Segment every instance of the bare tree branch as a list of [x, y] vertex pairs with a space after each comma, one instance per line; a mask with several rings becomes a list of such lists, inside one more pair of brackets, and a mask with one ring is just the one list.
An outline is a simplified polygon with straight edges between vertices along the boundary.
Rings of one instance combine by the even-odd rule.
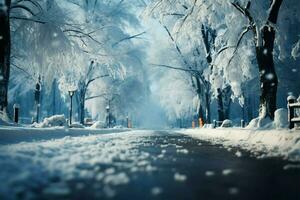
[[[104, 45], [102, 43], [92, 37], [91, 34], [83, 32], [84, 31], [73, 29], [66, 29], [62, 31], [65, 32], [73, 32], [79, 34], [80, 34], [89, 38], [93, 41], [99, 44], [100, 45]], [[73, 36], [72, 34], [71, 36]]]
[[249, 21], [251, 26], [254, 26], [255, 25], [254, 20], [252, 16], [249, 11], [250, 5], [251, 7], [251, 3], [249, 0], [248, 2], [245, 8], [244, 9], [241, 5], [240, 6], [238, 2], [235, 2], [231, 3], [233, 6], [245, 16], [247, 17]]
[[[120, 95], [116, 93], [104, 93], [102, 94], [101, 94], [85, 98], [86, 102], [87, 100], [91, 100], [97, 98], [103, 97], [106, 99], [104, 100], [109, 100], [113, 101], [114, 100], [116, 96], [120, 97]], [[108, 96], [111, 95], [115, 97], [109, 98], [105, 96]]]
[[103, 75], [95, 77], [91, 79], [87, 82], [86, 87], [90, 86], [88, 85], [90, 84], [94, 81], [105, 77], [109, 77], [109, 75], [107, 74], [105, 75]]
[[33, 16], [37, 16], [36, 15], [31, 9], [26, 6], [22, 5], [12, 5], [10, 8], [10, 10], [17, 9], [17, 8], [26, 10], [28, 12]]
[[[185, 22], [188, 18], [190, 16], [190, 14], [191, 16], [194, 11], [196, 4], [198, 0], [194, 0], [194, 3], [190, 11], [184, 18], [181, 23], [181, 24], [178, 29], [177, 32], [181, 32], [180, 31], [183, 26]], [[203, 5], [201, 3], [201, 5], [199, 7]]]
[[168, 68], [171, 69], [178, 70], [186, 72], [189, 72], [195, 76], [201, 75], [200, 74], [200, 72], [196, 70], [191, 69], [187, 69], [179, 67], [174, 67], [169, 65], [159, 64], [151, 64], [150, 62], [150, 65], [158, 67]]
[[164, 25], [160, 22], [162, 25], [164, 29], [165, 29], [173, 43], [174, 43], [174, 45], [178, 53], [185, 65], [189, 68], [190, 68], [189, 64], [188, 63], [184, 57], [181, 50], [180, 49], [177, 43], [171, 33], [167, 27], [167, 26]]
[[126, 40], [130, 40], [134, 38], [136, 38], [146, 33], [145, 31], [143, 32], [132, 36], [126, 37], [113, 44], [112, 47], [114, 47], [118, 45], [120, 43]]
[[179, 13], [165, 13], [167, 14], [163, 14], [163, 16], [176, 16], [183, 17], [186, 15]]
[[272, 23], [272, 24], [276, 24], [277, 22], [277, 21], [279, 10], [283, 0], [273, 0], [272, 5], [271, 5], [269, 14], [268, 21]]
[[238, 2], [232, 2], [231, 4], [240, 12], [244, 15], [245, 15], [245, 11], [244, 8], [241, 7]]
[[16, 5], [23, 2], [28, 2], [32, 4], [41, 11], [43, 10], [42, 6], [37, 2], [32, 0], [19, 0], [13, 3], [15, 4], [12, 5]]
[[248, 26], [241, 34], [239, 38], [236, 46], [232, 56], [229, 60], [228, 64], [226, 65], [230, 65], [230, 64], [232, 61], [240, 45], [243, 38], [246, 34], [247, 33], [252, 29]]
[[[191, 75], [199, 77], [202, 82], [205, 86], [207, 86], [206, 83], [205, 79], [202, 74], [203, 73], [202, 71], [200, 72], [197, 70], [193, 70], [190, 66], [188, 62], [183, 55], [181, 50], [180, 49], [178, 45], [168, 28], [160, 22], [168, 34], [170, 38], [174, 44], [175, 47], [177, 51], [183, 62], [188, 69], [186, 69], [187, 71], [185, 72], [190, 72], [191, 74]], [[198, 73], [191, 73], [192, 71], [196, 72]]]
[[40, 20], [32, 18], [20, 17], [14, 16], [10, 16], [10, 19], [14, 19], [28, 21], [34, 22], [42, 24], [46, 24], [48, 22]]
[[97, 95], [85, 98], [85, 101], [91, 100], [97, 98], [103, 97], [107, 95], [108, 94], [99, 94], [101, 95]]
[[21, 71], [25, 74], [27, 75], [26, 78], [30, 78], [30, 79], [34, 80], [34, 79], [31, 74], [22, 68], [13, 63], [11, 63], [12, 66]]

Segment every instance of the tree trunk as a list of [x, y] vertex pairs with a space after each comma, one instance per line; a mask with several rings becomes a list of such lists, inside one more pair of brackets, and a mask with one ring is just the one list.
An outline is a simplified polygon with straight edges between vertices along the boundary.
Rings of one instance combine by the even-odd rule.
[[218, 95], [217, 93], [218, 110], [218, 121], [224, 121], [224, 113], [223, 102], [222, 93], [220, 88], [218, 88], [217, 91]]
[[[212, 68], [212, 52], [211, 52], [214, 45], [215, 45], [216, 31], [202, 24], [201, 27], [202, 39], [205, 47], [206, 55], [206, 60], [209, 67]], [[206, 110], [206, 121], [208, 124], [211, 123], [210, 115], [211, 115], [210, 105], [211, 101], [211, 92], [210, 94], [211, 87], [209, 82], [207, 81], [206, 80], [205, 87], [205, 92]]]
[[226, 106], [226, 108], [224, 110], [224, 118], [226, 119], [230, 119], [231, 104], [231, 99]]
[[87, 90], [84, 89], [80, 90], [80, 98], [79, 102], [80, 106], [79, 104], [80, 108], [80, 123], [83, 124], [84, 124], [85, 112], [85, 97], [86, 91]]
[[252, 98], [250, 93], [247, 99], [246, 98], [247, 102], [246, 100], [247, 104], [247, 108], [246, 106], [247, 110], [247, 121], [249, 122], [254, 118], [253, 115], [253, 107], [255, 106], [252, 106]]
[[270, 7], [268, 10], [268, 17], [263, 27], [261, 27], [257, 24], [249, 11], [251, 5], [251, 1], [248, 1], [247, 6], [244, 8], [237, 3], [232, 3], [240, 12], [248, 18], [250, 27], [251, 27], [254, 33], [254, 37], [256, 45], [256, 56], [259, 69], [261, 93], [260, 98], [260, 105], [259, 114], [260, 118], [268, 118], [274, 119], [274, 113], [276, 109], [276, 99], [278, 83], [278, 79], [276, 73], [274, 65], [273, 54], [274, 44], [276, 31], [274, 27], [277, 23], [280, 8], [282, 4], [283, 0], [270, 0]]
[[209, 93], [210, 89], [211, 88], [207, 89], [205, 93], [206, 107], [206, 123], [210, 124], [211, 122], [211, 115], [210, 104], [211, 104], [210, 91]]
[[203, 100], [202, 95], [202, 91], [201, 86], [202, 88], [200, 81], [198, 77], [194, 78], [196, 79], [197, 93], [199, 100], [199, 106], [197, 111], [198, 117], [198, 118], [202, 118], [205, 121], [204, 113], [203, 108], [202, 101], [203, 103], [202, 98]]
[[230, 112], [232, 100], [231, 98], [232, 92], [231, 86], [229, 85], [227, 85], [222, 91], [223, 105], [223, 109], [224, 119], [230, 119]]
[[8, 96], [7, 98], [8, 92], [8, 87], [10, 71], [10, 52], [11, 44], [10, 39], [11, 41], [10, 34], [9, 12], [9, 10], [11, 2], [10, 0], [4, 0], [4, 5], [0, 5], [0, 58], [0, 74], [0, 110], [5, 111], [7, 107], [8, 103]]
[[269, 26], [265, 26], [261, 31], [262, 38], [263, 42], [262, 46], [256, 46], [256, 54], [259, 70], [261, 87], [260, 104], [260, 117], [264, 118], [269, 117], [274, 120], [274, 113], [276, 110], [276, 98], [277, 92], [278, 80], [274, 65], [273, 56], [273, 51], [275, 36], [275, 32], [274, 28]]
[[[272, 0], [270, 6], [269, 16], [267, 21], [263, 28], [258, 31], [260, 31], [260, 35], [255, 34], [258, 39], [256, 47], [256, 54], [259, 70], [261, 87], [260, 104], [260, 112], [259, 114], [261, 118], [269, 117], [274, 120], [274, 113], [276, 110], [276, 99], [278, 83], [278, 80], [274, 65], [273, 54], [274, 44], [276, 31], [273, 25], [276, 25], [280, 8], [283, 0]], [[261, 34], [261, 39], [259, 37]]]
[[56, 79], [53, 79], [52, 86], [52, 115], [55, 115], [56, 113], [56, 86], [57, 82], [56, 84]]
[[84, 124], [85, 114], [85, 102], [83, 101], [84, 102], [80, 102], [80, 111], [81, 109], [80, 113], [81, 111], [80, 119], [80, 123], [83, 124]]

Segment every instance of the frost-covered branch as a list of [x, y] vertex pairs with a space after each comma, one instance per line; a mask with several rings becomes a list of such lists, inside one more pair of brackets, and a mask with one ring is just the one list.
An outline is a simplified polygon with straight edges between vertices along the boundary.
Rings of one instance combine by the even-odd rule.
[[94, 81], [105, 77], [109, 77], [109, 75], [107, 74], [105, 75], [97, 76], [89, 80], [88, 81], [86, 85], [87, 88], [89, 85], [90, 84]]
[[31, 18], [22, 17], [16, 16], [10, 16], [10, 19], [15, 19], [20, 20], [29, 21], [37, 23], [44, 24], [48, 22], [42, 20]]
[[10, 10], [17, 9], [18, 8], [26, 10], [28, 12], [33, 16], [37, 15], [31, 10], [31, 9], [26, 6], [22, 5], [12, 5], [10, 8]]
[[175, 48], [177, 51], [183, 62], [186, 66], [188, 69], [192, 69], [191, 68], [188, 63], [188, 61], [184, 58], [183, 54], [176, 41], [174, 38], [166, 25], [164, 25], [160, 22], [161, 23], [163, 27], [166, 31], [167, 32], [169, 37], [173, 43], [175, 47]]
[[247, 33], [252, 29], [248, 26], [241, 34], [238, 40], [232, 55], [230, 59], [229, 60], [227, 65], [230, 65], [236, 53], [237, 52], [243, 38], [246, 34]]
[[24, 69], [20, 67], [13, 63], [11, 63], [12, 66], [17, 69], [21, 71], [25, 74], [27, 75], [26, 78], [30, 78], [30, 79], [34, 80], [34, 79], [30, 73]]
[[80, 34], [78, 35], [74, 35], [72, 34], [68, 36], [78, 36], [76, 37], [84, 36], [91, 39], [93, 41], [100, 45], [102, 45], [104, 44], [100, 42], [93, 37], [92, 37], [90, 33], [86, 33], [80, 30], [72, 29], [66, 29], [62, 31], [66, 33], [69, 32], [73, 32], [77, 34]]
[[[100, 97], [107, 99], [105, 100], [109, 100], [113, 101], [114, 100], [116, 96], [121, 96], [119, 94], [115, 93], [101, 93], [103, 94], [96, 95], [89, 97], [85, 98], [86, 102], [87, 100], [91, 100], [97, 98], [102, 98]], [[106, 97], [109, 96], [115, 96], [111, 98]]]
[[166, 13], [162, 15], [165, 16], [176, 16], [183, 17], [186, 15], [179, 13]]
[[276, 24], [277, 22], [277, 21], [279, 10], [283, 1], [284, 0], [273, 0], [271, 5], [269, 14], [268, 19], [268, 21], [272, 23], [272, 24]]
[[127, 41], [125, 40], [130, 40], [136, 38], [137, 38], [142, 35], [146, 33], [145, 31], [128, 37], [126, 37], [113, 44], [112, 47], [114, 47], [121, 43], [122, 42]]
[[205, 81], [203, 77], [202, 78], [202, 73], [197, 70], [189, 69], [187, 69], [179, 67], [174, 67], [169, 65], [159, 64], [150, 64], [153, 66], [166, 68], [176, 70], [187, 72], [191, 74], [192, 76], [199, 77], [203, 83]]
[[15, 5], [19, 3], [25, 2], [29, 2], [30, 3], [41, 11], [43, 10], [42, 6], [37, 2], [32, 0], [17, 0], [19, 1], [15, 1], [13, 5]]
[[230, 3], [235, 7], [235, 8], [248, 18], [249, 21], [253, 24], [254, 24], [254, 20], [252, 16], [249, 11], [250, 5], [251, 7], [251, 3], [249, 0], [248, 2], [245, 8], [244, 8], [237, 2]]
[[177, 32], [181, 32], [180, 31], [186, 21], [189, 17], [190, 16], [193, 14], [196, 4], [198, 0], [194, 0], [193, 6], [192, 7], [189, 13], [186, 15], [185, 16], [182, 21], [177, 31]]

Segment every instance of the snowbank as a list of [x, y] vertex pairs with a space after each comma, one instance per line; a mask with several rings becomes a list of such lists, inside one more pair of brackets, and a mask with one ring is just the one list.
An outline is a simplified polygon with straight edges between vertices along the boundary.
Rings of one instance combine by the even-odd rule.
[[17, 124], [16, 124], [10, 119], [9, 118], [5, 112], [4, 114], [1, 110], [0, 112], [0, 126], [17, 126]]
[[36, 124], [38, 123], [33, 124], [33, 127], [39, 128], [54, 127], [59, 127], [63, 126], [63, 127], [67, 126], [67, 121], [64, 115], [55, 115], [48, 118], [45, 118], [42, 123]]
[[226, 119], [226, 120], [223, 121], [221, 126], [222, 128], [226, 128], [233, 127], [233, 124], [231, 120]]
[[[114, 196], [119, 186], [128, 184], [131, 178], [130, 170], [135, 168], [138, 171], [145, 171], [150, 164], [146, 166], [141, 166], [138, 164], [151, 159], [150, 154], [137, 150], [138, 145], [145, 141], [145, 137], [149, 138], [154, 133], [143, 131], [130, 131], [119, 134], [116, 129], [108, 129], [102, 131], [111, 131], [112, 134], [100, 135], [87, 135], [83, 137], [72, 137], [68, 136], [59, 139], [42, 141], [24, 142], [16, 144], [4, 145], [0, 145], [0, 164], [1, 168], [0, 175], [0, 199], [41, 199], [36, 194], [42, 195], [48, 199], [69, 199], [74, 196], [69, 196], [72, 192], [72, 188], [70, 183], [76, 183], [76, 188], [82, 188], [87, 183], [101, 194], [100, 199], [108, 199]], [[78, 129], [69, 129], [74, 132]], [[36, 131], [39, 129], [31, 129], [31, 131]], [[43, 131], [48, 130], [43, 127]], [[101, 133], [98, 129], [96, 132]], [[50, 134], [41, 134], [44, 135], [52, 135]], [[106, 188], [110, 188], [108, 192]], [[84, 129], [81, 131], [88, 131]]]
[[246, 128], [249, 129], [273, 129], [288, 128], [289, 124], [288, 119], [288, 113], [287, 109], [281, 108], [279, 109], [277, 109], [274, 114], [274, 121], [269, 118], [261, 118], [259, 117], [252, 120]]
[[90, 128], [94, 129], [105, 128], [106, 127], [106, 123], [101, 121], [96, 121]]
[[274, 127], [278, 129], [281, 128], [288, 128], [289, 126], [288, 117], [288, 113], [287, 109], [281, 109], [283, 108], [276, 110], [275, 112], [274, 123]]
[[93, 135], [101, 134], [118, 133], [122, 132], [129, 131], [129, 129], [97, 129], [79, 128], [71, 129], [63, 127], [40, 128], [18, 127], [0, 127], [0, 145], [3, 144], [10, 144], [22, 142], [30, 142], [34, 141], [47, 140], [58, 139], [63, 138], [67, 136], [75, 137]]
[[71, 128], [84, 128], [86, 127], [78, 122], [74, 122], [73, 124], [72, 122]]
[[289, 130], [285, 129], [277, 130], [253, 130], [237, 128], [230, 128], [207, 129], [203, 128], [201, 129], [196, 129], [180, 130], [179, 132], [190, 136], [196, 138], [203, 140], [208, 141], [214, 144], [220, 144], [229, 149], [229, 150], [233, 147], [238, 147], [248, 151], [259, 157], [282, 157], [289, 160], [294, 161], [300, 161], [300, 130]]

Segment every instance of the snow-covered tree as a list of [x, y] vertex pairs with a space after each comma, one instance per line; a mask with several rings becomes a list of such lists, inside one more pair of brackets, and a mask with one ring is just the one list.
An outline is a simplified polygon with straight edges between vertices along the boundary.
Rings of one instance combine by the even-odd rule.
[[[84, 116], [84, 105], [89, 86], [101, 77], [108, 75], [112, 78], [117, 78], [124, 79], [125, 75], [141, 66], [142, 55], [141, 51], [134, 48], [135, 44], [131, 41], [137, 39], [145, 33], [142, 31], [135, 33], [139, 26], [135, 10], [142, 2], [137, 1], [133, 4], [128, 1], [113, 2], [107, 1], [83, 1], [71, 0], [65, 1], [47, 0], [37, 1], [33, 0], [31, 1], [13, 1], [11, 5], [5, 7], [11, 20], [11, 47], [12, 51], [11, 58], [12, 73], [10, 86], [12, 94], [22, 88], [22, 95], [33, 90], [38, 79], [38, 77], [42, 77], [43, 89], [50, 93], [50, 87], [55, 83], [60, 85], [61, 93], [64, 97], [70, 85], [79, 89], [78, 98], [80, 121], [83, 122]], [[91, 61], [95, 61], [95, 65], [90, 65]], [[0, 96], [7, 98], [5, 94]]]
[[[298, 38], [290, 39], [295, 37], [286, 28], [299, 23], [299, 17], [297, 14], [296, 8], [299, 2], [294, 0], [286, 1], [277, 0], [265, 1], [250, 1], [244, 0], [238, 1], [208, 0], [187, 0], [179, 1], [159, 0], [152, 0], [148, 7], [147, 13], [157, 19], [167, 24], [179, 46], [184, 46], [181, 51], [185, 53], [187, 58], [191, 58], [192, 54], [187, 52], [193, 52], [195, 46], [206, 47], [205, 42], [201, 41], [203, 35], [201, 31], [203, 25], [215, 31], [215, 41], [212, 46], [213, 51], [209, 55], [207, 51], [200, 52], [199, 56], [201, 61], [210, 56], [212, 61], [211, 66], [206, 72], [205, 80], [209, 82], [215, 95], [218, 88], [224, 88], [229, 84], [232, 89], [234, 97], [238, 98], [243, 105], [243, 85], [248, 82], [260, 77], [261, 85], [260, 118], [268, 117], [273, 118], [276, 107], [277, 76], [275, 71], [273, 57], [277, 57], [281, 60], [286, 59], [289, 54], [297, 55], [297, 44]], [[281, 79], [280, 83], [284, 83], [285, 80]]]

